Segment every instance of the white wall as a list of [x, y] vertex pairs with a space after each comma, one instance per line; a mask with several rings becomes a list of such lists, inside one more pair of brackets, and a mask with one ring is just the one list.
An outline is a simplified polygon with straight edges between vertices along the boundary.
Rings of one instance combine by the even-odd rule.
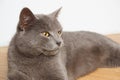
[[59, 17], [59, 20], [64, 28], [64, 30], [74, 31], [79, 30], [85, 30], [97, 32], [103, 34], [116, 33], [120, 33], [120, 0], [0, 0], [0, 46], [3, 46], [8, 45], [11, 38], [15, 32], [16, 31], [16, 27], [19, 17], [20, 10], [24, 7], [29, 7], [33, 12], [34, 13], [43, 13], [48, 14], [62, 6], [63, 7], [61, 13]]

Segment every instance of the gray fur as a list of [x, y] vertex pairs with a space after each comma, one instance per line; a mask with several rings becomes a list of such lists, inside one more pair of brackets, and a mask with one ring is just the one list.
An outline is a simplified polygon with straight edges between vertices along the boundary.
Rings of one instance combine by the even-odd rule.
[[[89, 73], [101, 67], [116, 67], [120, 66], [120, 45], [106, 37], [102, 35], [96, 33], [84, 31], [72, 32], [62, 32], [62, 36], [58, 34], [58, 31], [62, 30], [61, 24], [57, 21], [57, 17], [60, 10], [53, 12], [53, 14], [47, 15], [36, 15], [34, 16], [32, 12], [27, 8], [24, 8], [21, 12], [19, 23], [17, 29], [17, 31], [10, 44], [8, 54], [8, 80], [76, 80], [77, 78]], [[44, 31], [46, 31], [51, 34], [49, 38], [43, 37], [40, 33]], [[58, 45], [57, 42], [61, 42], [61, 45]]]

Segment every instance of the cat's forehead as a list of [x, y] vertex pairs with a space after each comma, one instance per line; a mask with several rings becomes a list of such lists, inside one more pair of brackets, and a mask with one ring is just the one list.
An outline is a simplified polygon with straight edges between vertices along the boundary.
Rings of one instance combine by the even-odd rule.
[[56, 20], [48, 15], [40, 14], [39, 14], [35, 15], [35, 16], [37, 20], [47, 24], [51, 24], [50, 23], [52, 24], [55, 23], [57, 19]]
[[40, 20], [41, 19], [48, 18], [47, 15], [41, 14], [35, 14], [36, 19]]
[[39, 24], [41, 24], [41, 26], [43, 29], [52, 30], [62, 29], [62, 28], [57, 20], [58, 19], [54, 19], [48, 15], [40, 14], [39, 15], [35, 15], [36, 19], [37, 19]]

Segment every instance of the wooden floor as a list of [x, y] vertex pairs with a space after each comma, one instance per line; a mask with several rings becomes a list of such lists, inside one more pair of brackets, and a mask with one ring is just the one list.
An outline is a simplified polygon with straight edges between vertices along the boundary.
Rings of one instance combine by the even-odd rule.
[[[95, 71], [83, 77], [78, 79], [79, 80], [120, 80], [120, 68], [102, 68], [98, 69]], [[1, 47], [0, 50], [0, 80], [6, 80], [7, 68], [7, 47]], [[120, 43], [120, 34], [117, 34], [113, 35], [109, 35], [107, 36], [113, 39], [113, 40], [119, 43]]]
[[7, 47], [4, 47], [0, 48], [0, 80], [6, 80], [7, 68]]

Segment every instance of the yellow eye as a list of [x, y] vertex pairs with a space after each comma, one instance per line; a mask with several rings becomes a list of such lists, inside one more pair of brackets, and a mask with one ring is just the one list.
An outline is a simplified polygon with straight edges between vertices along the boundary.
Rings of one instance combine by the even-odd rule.
[[42, 32], [43, 36], [48, 37], [50, 36], [49, 32]]
[[62, 32], [60, 31], [58, 31], [59, 36]]

